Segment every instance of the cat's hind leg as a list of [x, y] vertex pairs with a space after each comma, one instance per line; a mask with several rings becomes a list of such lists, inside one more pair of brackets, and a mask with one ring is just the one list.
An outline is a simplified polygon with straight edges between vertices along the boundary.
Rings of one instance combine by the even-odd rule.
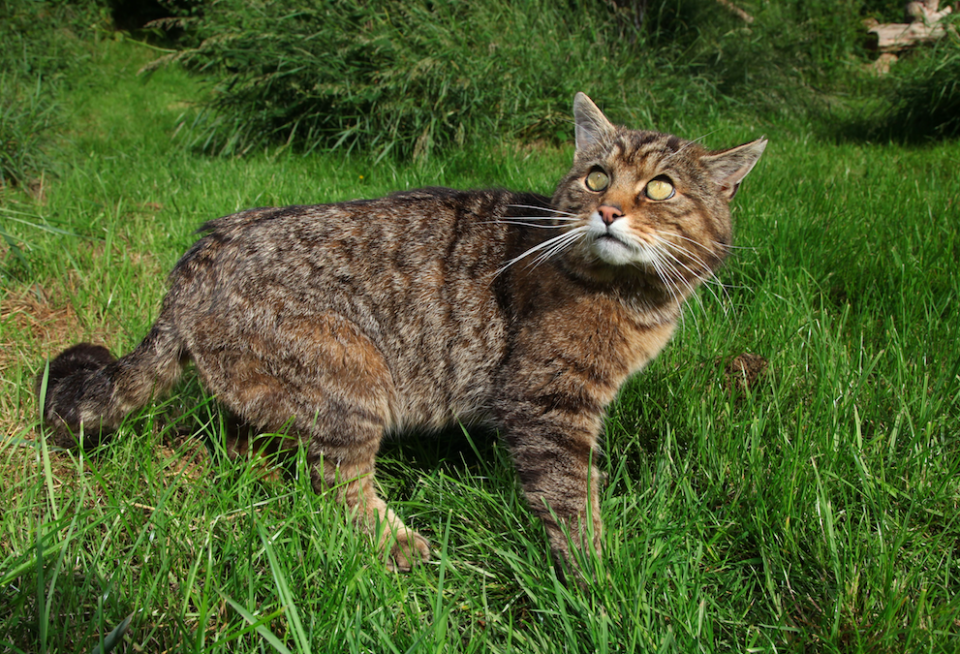
[[408, 528], [377, 493], [375, 488], [373, 459], [346, 461], [333, 459], [324, 452], [318, 456], [312, 452], [307, 456], [311, 463], [311, 472], [314, 489], [319, 493], [332, 494], [352, 511], [357, 524], [377, 539], [379, 548], [387, 554], [386, 564], [389, 569], [404, 572], [408, 571], [419, 561], [429, 559], [429, 545], [426, 539], [415, 531]]
[[[376, 346], [353, 323], [333, 314], [278, 319], [255, 334], [225, 335], [222, 330], [195, 330], [201, 342], [194, 359], [205, 383], [221, 402], [249, 423], [265, 431], [288, 432], [299, 436], [310, 466], [313, 489], [319, 494], [332, 496], [344, 504], [356, 524], [377, 539], [392, 569], [407, 571], [416, 561], [429, 558], [429, 545], [424, 538], [406, 526], [377, 494], [375, 479], [375, 458], [385, 431], [392, 423], [397, 394], [386, 361]], [[229, 347], [230, 342], [243, 342], [243, 349]]]

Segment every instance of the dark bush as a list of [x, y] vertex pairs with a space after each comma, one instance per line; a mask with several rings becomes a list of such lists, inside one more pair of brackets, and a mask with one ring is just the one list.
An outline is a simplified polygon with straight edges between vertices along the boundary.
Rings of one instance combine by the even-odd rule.
[[[665, 61], [622, 35], [606, 3], [586, 1], [558, 3], [545, 0], [509, 1], [413, 0], [409, 1], [287, 0], [263, 4], [232, 0], [219, 0], [206, 5], [204, 15], [193, 24], [203, 43], [174, 58], [214, 79], [211, 96], [192, 126], [193, 143], [218, 153], [242, 153], [270, 142], [284, 142], [306, 148], [359, 145], [381, 153], [424, 154], [439, 145], [462, 144], [494, 135], [549, 140], [570, 135], [569, 104], [578, 89], [629, 106], [654, 105], [653, 96], [677, 85], [675, 79], [658, 91], [656, 69]], [[709, 96], [709, 87], [697, 76], [683, 78], [684, 94]]]
[[892, 70], [893, 80], [890, 109], [880, 125], [884, 133], [894, 138], [901, 137], [912, 140], [921, 139], [959, 137], [960, 133], [960, 37], [957, 32], [958, 20], [948, 21], [952, 27], [944, 38], [934, 46], [917, 52], [910, 58], [897, 64]]
[[172, 58], [209, 76], [211, 92], [187, 130], [192, 144], [211, 152], [236, 155], [269, 144], [286, 144], [304, 149], [359, 146], [383, 153], [423, 154], [435, 147], [497, 137], [552, 140], [569, 137], [569, 102], [576, 90], [584, 90], [615, 111], [639, 112], [645, 124], [678, 121], [678, 116], [729, 111], [774, 112], [780, 120], [786, 115], [808, 115], [821, 109], [817, 95], [848, 68], [860, 51], [860, 16], [871, 11], [864, 0], [792, 0], [754, 5], [752, 23], [715, 0], [472, 0], [278, 0], [262, 3], [245, 0], [212, 0], [202, 6], [202, 15], [186, 22], [195, 46]]

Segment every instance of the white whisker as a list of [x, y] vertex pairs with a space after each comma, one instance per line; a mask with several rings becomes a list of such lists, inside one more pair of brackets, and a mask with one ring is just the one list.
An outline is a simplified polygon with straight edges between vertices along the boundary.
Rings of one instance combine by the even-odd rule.
[[[702, 268], [703, 272], [697, 273], [692, 270], [678, 261], [676, 262], [695, 275], [702, 284], [716, 287], [726, 293], [727, 287], [721, 282], [717, 278], [711, 267], [706, 264], [703, 260], [684, 247], [661, 238], [659, 240], [665, 247], [665, 251], [672, 259], [676, 260], [676, 258], [670, 251], [671, 248], [688, 257], [696, 264]], [[717, 298], [717, 294], [708, 288], [713, 295]]]
[[[669, 257], [672, 262], [689, 273], [699, 282], [704, 282], [706, 278], [702, 272], [698, 272], [693, 269], [684, 263], [667, 248], [662, 248], [661, 252], [666, 256]], [[709, 269], [706, 270], [709, 277]]]
[[510, 260], [495, 273], [495, 277], [516, 263], [536, 253], [546, 250], [546, 255], [535, 262], [534, 265], [538, 265], [552, 256], [554, 256], [583, 237], [587, 230], [586, 226], [576, 227], [569, 231], [544, 241], [527, 250], [520, 255]]
[[575, 234], [567, 239], [556, 239], [556, 244], [552, 247], [542, 252], [533, 262], [534, 267], [538, 266], [547, 260], [559, 254], [580, 239], [580, 234]]
[[544, 229], [562, 229], [568, 226], [563, 224], [559, 225], [546, 225], [529, 223], [516, 220], [512, 219], [500, 219], [493, 221], [486, 221], [478, 224], [499, 224], [504, 223], [514, 225], [525, 226]]
[[558, 210], [550, 207], [546, 207], [533, 205], [516, 204], [512, 204], [508, 207], [530, 209], [546, 211], [551, 213], [555, 215], [577, 216], [577, 214], [569, 212]]
[[664, 162], [668, 161], [672, 158], [677, 156], [683, 152], [684, 150], [701, 141], [716, 132], [715, 130], [693, 140], [688, 141], [681, 146], [677, 151], [667, 156], [663, 160]]
[[[709, 247], [693, 239], [678, 233], [672, 233], [671, 236], [675, 237], [680, 239], [691, 243], [699, 247], [710, 254], [715, 253]], [[673, 244], [679, 248], [679, 245]]]
[[[681, 321], [684, 328], [685, 328], [684, 298], [677, 283], [672, 278], [671, 271], [664, 260], [662, 254], [659, 250], [655, 249], [652, 264], [656, 272], [658, 277], [663, 283], [673, 299], [677, 304]], [[694, 290], [682, 276], [677, 276], [678, 280], [686, 285], [688, 289], [688, 296], [695, 296]]]
[[673, 250], [688, 257], [692, 262], [698, 265], [705, 270], [710, 270], [710, 266], [707, 265], [705, 261], [689, 250], [679, 245], [672, 243], [665, 239], [657, 237], [658, 242], [666, 252], [673, 256], [672, 251]]
[[708, 292], [710, 292], [720, 305], [723, 304], [722, 300], [718, 294], [709, 283], [709, 279], [713, 277], [712, 271], [708, 268], [706, 269], [706, 273], [698, 273], [682, 262], [666, 248], [662, 251], [673, 260], [678, 265], [689, 272], [692, 275], [707, 288]]
[[[755, 251], [758, 249], [752, 246], [738, 246], [730, 244], [724, 245], [715, 242], [714, 244], [727, 250], [744, 250]], [[695, 240], [681, 234], [674, 234], [672, 235], [683, 240], [688, 241], [709, 252], [713, 252], [710, 248]]]
[[498, 220], [511, 220], [518, 219], [539, 221], [537, 220], [564, 222], [568, 223], [575, 222], [581, 222], [581, 218], [575, 218], [559, 216], [540, 217], [536, 216], [505, 216], [507, 217], [502, 217]]

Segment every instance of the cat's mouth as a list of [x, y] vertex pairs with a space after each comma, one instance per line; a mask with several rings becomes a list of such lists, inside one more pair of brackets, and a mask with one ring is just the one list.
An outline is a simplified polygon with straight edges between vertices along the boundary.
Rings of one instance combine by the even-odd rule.
[[596, 240], [604, 240], [613, 241], [620, 244], [624, 246], [629, 246], [629, 244], [624, 241], [620, 238], [612, 233], [608, 232], [599, 236]]
[[640, 266], [645, 268], [649, 265], [655, 265], [661, 258], [658, 254], [655, 246], [638, 243], [632, 239], [628, 240], [614, 231], [608, 230], [601, 234], [596, 234], [591, 244], [591, 249], [594, 255], [606, 264], [616, 266]]
[[628, 250], [633, 250], [634, 248], [632, 245], [621, 238], [611, 233], [606, 233], [596, 238], [595, 244], [602, 244], [602, 247], [617, 247], [624, 248]]
[[627, 265], [635, 262], [638, 254], [637, 248], [632, 244], [624, 240], [613, 233], [608, 231], [597, 236], [592, 243], [592, 249], [595, 255], [606, 263], [618, 266]]

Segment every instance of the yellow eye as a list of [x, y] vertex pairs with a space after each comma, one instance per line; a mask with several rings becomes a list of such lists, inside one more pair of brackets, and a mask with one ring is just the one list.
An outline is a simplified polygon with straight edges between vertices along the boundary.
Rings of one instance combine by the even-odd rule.
[[652, 200], [657, 201], [662, 201], [671, 198], [675, 193], [675, 188], [670, 182], [663, 179], [654, 179], [647, 184], [645, 190], [646, 196]]
[[586, 176], [585, 183], [588, 189], [595, 192], [599, 192], [606, 189], [610, 180], [609, 176], [601, 170], [594, 170]]

